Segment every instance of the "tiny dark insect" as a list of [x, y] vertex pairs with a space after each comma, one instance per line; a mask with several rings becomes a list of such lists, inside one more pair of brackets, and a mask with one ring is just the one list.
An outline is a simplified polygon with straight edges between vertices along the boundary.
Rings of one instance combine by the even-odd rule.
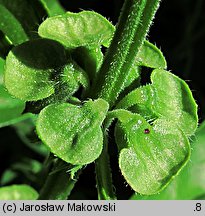
[[150, 130], [149, 129], [145, 129], [144, 132], [145, 134], [149, 134], [150, 132]]

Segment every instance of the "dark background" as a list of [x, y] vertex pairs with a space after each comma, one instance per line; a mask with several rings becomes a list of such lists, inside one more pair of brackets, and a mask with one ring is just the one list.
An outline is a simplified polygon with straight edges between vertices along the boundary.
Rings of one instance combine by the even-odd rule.
[[[160, 47], [167, 60], [169, 70], [176, 74], [187, 81], [199, 106], [199, 118], [200, 122], [205, 119], [205, 89], [204, 80], [205, 46], [205, 0], [162, 0], [162, 2], [148, 36], [148, 40]], [[15, 133], [13, 129], [9, 127], [6, 127], [0, 130], [1, 148], [5, 150], [0, 151], [0, 164], [1, 171], [5, 170], [12, 163], [19, 160], [24, 155], [31, 155], [38, 160], [42, 160], [42, 158], [38, 158], [38, 156], [32, 155], [33, 153], [23, 145]], [[116, 24], [123, 1], [124, 0], [61, 0], [61, 4], [69, 11], [76, 12], [89, 9], [98, 12]], [[73, 192], [71, 199], [97, 199], [96, 187], [94, 171], [94, 164], [88, 165], [86, 169], [80, 177]], [[131, 189], [126, 184], [119, 171], [117, 163], [117, 158], [113, 156], [118, 152], [114, 147], [111, 147], [111, 163], [113, 170], [113, 177], [116, 190], [119, 199], [127, 199], [132, 193]]]

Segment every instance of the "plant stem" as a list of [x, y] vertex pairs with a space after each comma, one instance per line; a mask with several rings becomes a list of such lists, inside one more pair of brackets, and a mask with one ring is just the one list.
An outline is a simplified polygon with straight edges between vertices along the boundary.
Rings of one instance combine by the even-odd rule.
[[[67, 172], [69, 168], [68, 167], [69, 165], [63, 161], [62, 161], [59, 159], [57, 159], [56, 163], [53, 168], [53, 170], [48, 176], [45, 183], [40, 192], [40, 194], [38, 199], [41, 200], [65, 200], [70, 194], [75, 185], [76, 181], [77, 180], [72, 179], [71, 174]], [[76, 177], [77, 179], [81, 171], [79, 171], [76, 173]]]
[[[106, 100], [110, 105], [111, 108], [115, 103], [126, 80], [127, 75], [132, 66], [134, 62], [139, 49], [143, 43], [145, 39], [147, 33], [151, 24], [156, 11], [159, 5], [160, 0], [126, 0], [123, 6], [121, 14], [116, 30], [115, 34], [109, 49], [108, 50], [96, 81], [93, 86], [92, 93], [93, 98], [102, 98]], [[113, 192], [112, 179], [111, 170], [110, 172], [109, 156], [107, 150], [107, 144], [106, 142], [102, 154], [96, 162], [96, 174], [98, 194], [98, 199], [115, 199], [115, 196]]]
[[36, 183], [38, 183], [38, 187], [41, 188], [42, 188], [43, 184], [44, 185], [47, 178], [51, 169], [52, 169], [54, 157], [55, 156], [51, 153], [49, 153], [45, 159], [44, 164], [43, 162], [43, 166], [41, 170], [37, 175], [38, 182]]
[[99, 73], [99, 75], [93, 87], [92, 92], [94, 98], [102, 98], [106, 100], [110, 105], [111, 108], [117, 99], [124, 84], [127, 75], [129, 71], [135, 60], [137, 54], [140, 48], [144, 41], [155, 14], [158, 8], [160, 0], [126, 0], [123, 7], [122, 11], [116, 30], [115, 34], [109, 49], [106, 54], [105, 59]]
[[96, 177], [97, 186], [98, 194], [98, 199], [101, 200], [114, 200], [116, 199], [115, 195], [113, 191], [112, 176], [109, 161], [109, 155], [107, 152], [107, 138], [108, 137], [104, 136], [104, 147], [102, 152], [100, 156], [96, 161], [95, 163]]

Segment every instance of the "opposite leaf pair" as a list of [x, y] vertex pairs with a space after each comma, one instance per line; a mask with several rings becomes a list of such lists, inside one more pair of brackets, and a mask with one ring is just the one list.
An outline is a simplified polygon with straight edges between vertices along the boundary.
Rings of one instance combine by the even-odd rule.
[[142, 194], [153, 194], [163, 189], [170, 181], [182, 168], [188, 161], [190, 154], [190, 147], [188, 139], [196, 130], [198, 121], [197, 114], [197, 107], [188, 86], [184, 81], [172, 74], [163, 70], [155, 69], [152, 73], [151, 78], [152, 84], [138, 88], [127, 95], [118, 103], [117, 108], [123, 108], [132, 110], [135, 114], [121, 109], [112, 111], [110, 115], [119, 119], [119, 122], [116, 127], [115, 134], [116, 141], [120, 152], [119, 160], [119, 164], [124, 177], [134, 190]]

